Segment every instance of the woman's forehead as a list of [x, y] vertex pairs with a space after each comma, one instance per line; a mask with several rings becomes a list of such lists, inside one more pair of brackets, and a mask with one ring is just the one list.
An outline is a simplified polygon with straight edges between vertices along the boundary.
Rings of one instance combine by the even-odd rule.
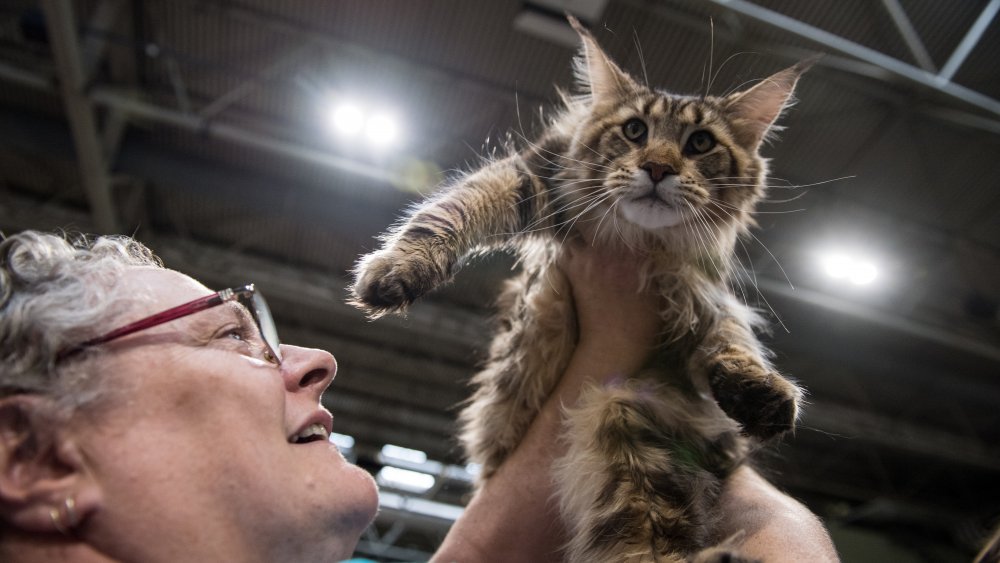
[[206, 295], [212, 292], [209, 288], [189, 276], [173, 270], [149, 267], [138, 267], [127, 270], [113, 290], [123, 292], [135, 298], [135, 307], [143, 312], [150, 314], [185, 303]]

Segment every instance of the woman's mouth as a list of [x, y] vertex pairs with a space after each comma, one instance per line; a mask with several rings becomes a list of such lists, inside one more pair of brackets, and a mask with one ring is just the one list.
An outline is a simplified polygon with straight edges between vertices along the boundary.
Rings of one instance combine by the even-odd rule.
[[290, 438], [289, 441], [294, 444], [299, 444], [308, 443], [316, 441], [329, 441], [329, 431], [321, 423], [314, 423], [307, 426]]

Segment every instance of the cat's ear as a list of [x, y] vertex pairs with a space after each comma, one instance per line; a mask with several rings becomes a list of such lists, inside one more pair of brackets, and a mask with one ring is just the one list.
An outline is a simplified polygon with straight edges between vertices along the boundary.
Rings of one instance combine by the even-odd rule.
[[636, 90], [638, 86], [630, 77], [614, 63], [600, 47], [589, 31], [572, 15], [567, 15], [568, 22], [579, 35], [582, 41], [582, 46], [579, 53], [574, 61], [575, 76], [581, 88], [590, 94], [593, 102], [600, 102], [604, 101], [613, 102]]
[[724, 99], [724, 107], [739, 141], [745, 146], [755, 148], [772, 132], [778, 129], [774, 124], [783, 111], [793, 103], [793, 92], [799, 77], [817, 61], [819, 57], [814, 57], [779, 72], [767, 78], [750, 89], [730, 95]]

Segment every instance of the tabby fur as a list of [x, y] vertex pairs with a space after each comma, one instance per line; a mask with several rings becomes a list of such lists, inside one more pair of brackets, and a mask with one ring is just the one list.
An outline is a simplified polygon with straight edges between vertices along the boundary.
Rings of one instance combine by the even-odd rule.
[[509, 248], [518, 255], [521, 267], [499, 298], [498, 326], [484, 368], [472, 378], [474, 393], [461, 414], [461, 439], [470, 460], [482, 464], [481, 479], [488, 479], [516, 447], [566, 367], [576, 343], [577, 329], [568, 281], [556, 266], [566, 237], [579, 237], [591, 244], [634, 249], [643, 257], [641, 274], [644, 285], [660, 295], [661, 345], [647, 368], [626, 383], [585, 389], [578, 406], [566, 412], [567, 455], [556, 463], [556, 480], [561, 509], [571, 534], [566, 560], [587, 562], [740, 560], [734, 551], [718, 548], [716, 503], [722, 480], [745, 460], [748, 434], [764, 440], [793, 428], [802, 391], [775, 371], [753, 331], [759, 318], [733, 294], [729, 285], [736, 241], [753, 223], [751, 215], [765, 188], [767, 163], [757, 152], [788, 102], [805, 64], [793, 66], [744, 91], [722, 97], [673, 95], [641, 85], [611, 61], [588, 32], [572, 19], [583, 44], [575, 65], [582, 93], [564, 97], [564, 108], [549, 122], [542, 136], [519, 152], [495, 160], [449, 184], [421, 204], [383, 238], [383, 247], [363, 257], [356, 266], [353, 302], [373, 317], [405, 310], [415, 299], [452, 278], [464, 257], [485, 249]]

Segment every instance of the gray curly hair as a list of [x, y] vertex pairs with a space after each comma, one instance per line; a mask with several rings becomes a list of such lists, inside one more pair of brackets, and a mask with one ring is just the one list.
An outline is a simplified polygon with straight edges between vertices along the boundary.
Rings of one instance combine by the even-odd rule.
[[0, 241], [0, 398], [16, 394], [36, 394], [49, 396], [62, 406], [71, 409], [81, 406], [100, 395], [89, 380], [89, 370], [79, 361], [59, 363], [56, 358], [63, 349], [103, 333], [121, 312], [129, 298], [113, 294], [113, 287], [126, 270], [135, 267], [163, 267], [161, 261], [143, 244], [125, 236], [103, 236], [91, 240], [84, 236], [68, 237], [33, 231], [24, 231]]

